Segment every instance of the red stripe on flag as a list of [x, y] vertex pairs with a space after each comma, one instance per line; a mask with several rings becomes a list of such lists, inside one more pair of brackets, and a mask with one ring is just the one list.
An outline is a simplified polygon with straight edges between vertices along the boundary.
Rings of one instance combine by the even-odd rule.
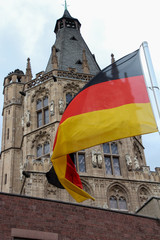
[[137, 77], [132, 77], [114, 80], [112, 81], [103, 82], [98, 84], [93, 85], [85, 89], [76, 96], [69, 105], [62, 116], [61, 123], [71, 116], [73, 116], [89, 112], [101, 110], [105, 109], [109, 109], [132, 103], [148, 103], [149, 101], [148, 95], [145, 84], [144, 77], [142, 76], [135, 76]]
[[67, 162], [66, 171], [65, 178], [67, 179], [78, 187], [82, 189], [83, 189], [83, 187], [79, 176], [77, 172], [74, 164], [70, 156], [71, 155], [67, 155]]

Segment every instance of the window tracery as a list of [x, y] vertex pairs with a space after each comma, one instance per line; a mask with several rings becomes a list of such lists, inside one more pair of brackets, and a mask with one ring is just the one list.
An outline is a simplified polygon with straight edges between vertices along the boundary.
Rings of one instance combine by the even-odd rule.
[[119, 159], [118, 146], [116, 142], [111, 142], [113, 143], [104, 143], [103, 145], [104, 161], [105, 161], [106, 173], [108, 175], [114, 175], [119, 176], [121, 175]]
[[85, 156], [85, 152], [86, 151], [82, 150], [81, 151], [74, 153], [74, 163], [77, 170], [77, 171], [83, 173], [81, 172], [86, 172], [86, 167]]
[[147, 200], [148, 200], [150, 196], [150, 192], [147, 187], [143, 186], [142, 185], [139, 189], [139, 199], [141, 207]]
[[40, 127], [49, 123], [49, 113], [48, 98], [46, 95], [43, 99], [38, 99], [36, 104], [37, 118], [37, 127]]
[[49, 142], [45, 142], [44, 144], [39, 144], [37, 147], [37, 158], [47, 155], [50, 153], [50, 146]]
[[143, 163], [143, 159], [142, 154], [140, 148], [136, 142], [134, 142], [133, 147], [135, 156], [136, 156], [139, 166], [140, 165]]
[[122, 210], [124, 211], [128, 210], [128, 200], [127, 195], [124, 189], [118, 185], [114, 185], [114, 187], [113, 185], [109, 191], [109, 195], [108, 193], [109, 197], [108, 199], [109, 203], [109, 208], [114, 209]]

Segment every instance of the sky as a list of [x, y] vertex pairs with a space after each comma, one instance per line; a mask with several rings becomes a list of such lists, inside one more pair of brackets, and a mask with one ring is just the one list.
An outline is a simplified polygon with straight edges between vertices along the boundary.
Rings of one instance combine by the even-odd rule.
[[[103, 0], [96, 1], [90, 0], [67, 0], [68, 10], [73, 18], [77, 18], [81, 23], [81, 33], [92, 53], [95, 54], [96, 59], [101, 69], [110, 64], [111, 58], [111, 53], [113, 53], [116, 60], [139, 48], [143, 41], [147, 40], [158, 86], [160, 88], [160, 35], [157, 27], [160, 21], [159, 6], [159, 0], [136, 0], [132, 1], [124, 0], [113, 0], [115, 1]], [[3, 94], [3, 82], [8, 73], [18, 68], [25, 72], [26, 68], [27, 58], [30, 56], [33, 76], [35, 79], [35, 74], [45, 70], [50, 54], [52, 46], [55, 40], [54, 28], [57, 19], [61, 18], [64, 12], [64, 0], [0, 0], [0, 14], [1, 18], [0, 23], [0, 103], [0, 137], [2, 133], [2, 122]], [[160, 133], [153, 133], [142, 136], [143, 144], [145, 148], [145, 153], [147, 164], [153, 172], [155, 167], [160, 167]], [[153, 92], [149, 87], [149, 92], [153, 106], [157, 123], [160, 130], [160, 121], [155, 107], [155, 103], [153, 99]], [[147, 86], [150, 87], [149, 78], [144, 66], [147, 82]], [[157, 96], [160, 96], [159, 90], [155, 88]], [[160, 108], [160, 98], [158, 98], [159, 108]]]

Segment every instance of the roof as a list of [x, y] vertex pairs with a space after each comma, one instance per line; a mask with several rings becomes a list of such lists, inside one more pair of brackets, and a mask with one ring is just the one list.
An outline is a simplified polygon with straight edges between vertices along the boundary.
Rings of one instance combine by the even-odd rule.
[[[57, 21], [55, 29], [56, 29], [56, 40], [54, 44], [54, 45], [56, 49], [56, 53], [58, 60], [58, 69], [66, 71], [70, 68], [75, 68], [78, 73], [83, 73], [82, 65], [82, 61], [83, 51], [84, 49], [86, 54], [86, 59], [87, 59], [90, 71], [90, 74], [94, 75], [98, 73], [100, 69], [96, 61], [94, 56], [89, 49], [82, 36], [80, 32], [80, 22], [75, 18], [71, 17], [70, 13], [66, 10], [65, 9], [63, 16], [63, 17], [58, 20]], [[53, 59], [52, 53], [51, 53], [45, 72], [46, 73], [53, 70], [52, 57]], [[65, 23], [67, 25], [64, 25], [64, 21]]]

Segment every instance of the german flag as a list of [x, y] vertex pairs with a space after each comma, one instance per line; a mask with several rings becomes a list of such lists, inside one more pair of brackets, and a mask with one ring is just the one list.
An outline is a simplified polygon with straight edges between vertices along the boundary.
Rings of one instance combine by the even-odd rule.
[[[78, 186], [68, 179], [66, 184], [68, 165], [68, 154], [106, 142], [128, 137], [149, 133], [158, 131], [149, 100], [140, 61], [140, 53], [138, 49], [132, 53], [124, 57], [110, 65], [103, 70], [90, 81], [84, 87], [70, 102], [63, 115], [58, 128], [53, 149], [53, 154], [51, 160], [58, 178], [61, 183], [71, 194], [77, 201], [82, 201], [88, 198], [92, 198], [93, 197], [84, 195], [85, 192]], [[82, 190], [84, 194], [80, 194]]]

